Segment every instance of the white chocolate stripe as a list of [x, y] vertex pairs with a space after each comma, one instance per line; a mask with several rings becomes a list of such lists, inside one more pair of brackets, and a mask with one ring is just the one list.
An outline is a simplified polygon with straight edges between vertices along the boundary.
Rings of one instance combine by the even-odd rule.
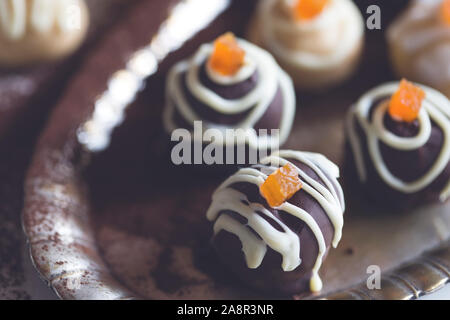
[[[326, 185], [332, 190], [333, 196], [340, 200], [339, 201], [343, 212], [346, 208], [345, 198], [344, 200], [344, 194], [341, 186], [336, 180], [333, 185], [326, 174], [331, 175], [331, 177], [340, 177], [339, 167], [333, 163], [324, 156], [320, 154], [309, 154], [310, 158], [310, 161], [314, 163], [320, 171], [319, 177], [323, 180]], [[326, 173], [322, 168], [327, 168]]]
[[[432, 129], [430, 117], [428, 115], [427, 111], [433, 108], [432, 106], [421, 108], [418, 115], [419, 131], [415, 137], [399, 137], [387, 130], [384, 125], [384, 118], [389, 106], [389, 101], [385, 101], [377, 108], [375, 110], [373, 114], [373, 127], [376, 132], [376, 136], [385, 144], [395, 149], [402, 150], [412, 150], [417, 149], [426, 144], [431, 134]], [[424, 100], [423, 104], [428, 104], [428, 102]], [[367, 113], [363, 116], [367, 119]]]
[[[318, 277], [318, 273], [322, 264], [323, 258], [326, 251], [326, 246], [324, 236], [320, 228], [317, 224], [315, 220], [311, 217], [309, 213], [302, 209], [289, 203], [290, 202], [284, 202], [279, 208], [279, 210], [289, 213], [303, 221], [310, 229], [313, 233], [318, 243], [319, 248], [317, 258], [312, 270], [312, 277], [314, 278]], [[315, 290], [311, 285], [311, 291], [319, 291], [322, 289]]]
[[[251, 203], [243, 193], [231, 188], [235, 184], [241, 182], [253, 184], [259, 188], [268, 177], [265, 173], [259, 170], [270, 171], [266, 166], [259, 168], [247, 168], [239, 170], [236, 174], [227, 179], [214, 193], [212, 203], [207, 213], [207, 218], [211, 221], [216, 221], [214, 226], [215, 234], [223, 229], [235, 234], [243, 243], [243, 248], [249, 268], [257, 268], [262, 262], [261, 255], [264, 256], [266, 249], [266, 244], [274, 250], [280, 253], [283, 258], [282, 267], [284, 271], [291, 271], [300, 265], [300, 239], [288, 227], [261, 204]], [[329, 217], [335, 229], [333, 243], [335, 247], [341, 238], [343, 223], [343, 194], [337, 195], [330, 178], [335, 180], [339, 174], [338, 168], [324, 157], [320, 158], [318, 154], [289, 151], [280, 151], [277, 156], [273, 155], [262, 160], [262, 164], [271, 165], [275, 164], [279, 167], [289, 162], [284, 157], [297, 160], [310, 167], [323, 181], [329, 190], [296, 167], [302, 180], [303, 186], [302, 190], [312, 196], [322, 207]], [[321, 281], [318, 274], [326, 249], [325, 239], [317, 223], [308, 212], [287, 201], [275, 209], [292, 215], [298, 218], [308, 226], [316, 238], [319, 250], [312, 272], [312, 276], [310, 286], [312, 291], [319, 291], [321, 287]], [[240, 228], [231, 223], [231, 216], [225, 220], [217, 218], [225, 210], [230, 210], [246, 218], [249, 226], [263, 239], [262, 243], [255, 241], [249, 236], [251, 232], [246, 228]], [[281, 233], [258, 213], [265, 214], [276, 222], [285, 232]], [[257, 252], [247, 253], [250, 247]], [[336, 179], [335, 185], [340, 188]], [[276, 170], [272, 166], [272, 171]]]
[[214, 225], [214, 233], [216, 234], [223, 230], [236, 235], [240, 240], [243, 246], [242, 249], [245, 255], [247, 266], [251, 269], [256, 269], [262, 262], [265, 255], [267, 251], [267, 247], [265, 243], [261, 240], [256, 237], [247, 227], [229, 216], [224, 214], [219, 217]]
[[211, 69], [209, 64], [206, 62], [206, 71], [209, 79], [216, 83], [220, 85], [225, 85], [223, 86], [237, 84], [250, 78], [254, 74], [257, 69], [257, 67], [254, 61], [246, 56], [244, 62], [244, 64], [235, 75], [230, 76], [226, 76], [222, 75]]
[[[333, 241], [333, 247], [337, 246], [342, 236], [343, 218], [342, 214], [343, 210], [339, 202], [339, 198], [333, 196], [330, 191], [335, 189], [329, 185], [327, 186], [332, 188], [328, 190], [318, 182], [313, 179], [297, 167], [298, 172], [303, 184], [302, 189], [313, 197], [322, 207], [330, 219], [335, 229]], [[281, 158], [276, 159], [272, 157], [263, 159], [262, 163], [270, 163], [273, 161], [279, 161], [281, 167], [288, 163], [294, 165], [294, 164]], [[319, 175], [319, 171], [316, 166], [309, 162], [309, 164], [303, 161], [305, 159], [296, 159], [308, 165]], [[329, 178], [320, 177], [326, 184]]]
[[255, 88], [245, 96], [237, 100], [228, 100], [221, 97], [216, 93], [205, 87], [201, 82], [199, 78], [200, 69], [213, 51], [213, 46], [205, 43], [191, 61], [187, 73], [187, 86], [189, 90], [194, 97], [203, 103], [206, 104], [219, 113], [232, 114], [241, 113], [253, 107], [264, 109], [272, 102], [278, 88], [278, 84], [277, 77], [272, 76], [277, 73], [277, 65], [271, 56], [265, 52], [243, 40], [239, 40], [239, 45], [245, 50], [249, 60], [252, 60], [256, 65], [260, 78]]
[[[450, 161], [450, 101], [444, 96], [435, 90], [425, 86], [421, 86], [426, 94], [418, 119], [421, 127], [417, 136], [410, 138], [397, 137], [385, 129], [383, 123], [383, 118], [387, 110], [387, 103], [382, 103], [375, 107], [372, 123], [368, 119], [370, 110], [374, 101], [380, 98], [391, 96], [398, 88], [398, 82], [383, 85], [370, 91], [360, 99], [356, 105], [349, 111], [347, 119], [347, 126], [349, 139], [353, 152], [359, 177], [362, 182], [368, 180], [360, 141], [357, 133], [356, 122], [359, 123], [366, 136], [370, 158], [377, 172], [386, 184], [398, 191], [405, 193], [415, 193], [427, 187], [443, 172]], [[431, 168], [425, 175], [413, 182], [404, 182], [393, 175], [388, 169], [382, 157], [379, 146], [379, 141], [399, 150], [411, 150], [419, 148], [428, 142], [431, 134], [431, 119], [441, 128], [443, 135], [443, 143], [440, 154]], [[450, 196], [450, 184], [448, 184], [441, 193], [440, 197], [443, 202]]]
[[[339, 184], [334, 186], [327, 176], [323, 173], [325, 172], [320, 167], [325, 167], [328, 173], [333, 175], [331, 177], [339, 177], [339, 169], [336, 165], [320, 154], [303, 152], [302, 154], [295, 151], [285, 150], [280, 151], [276, 151], [271, 155], [275, 157], [288, 159], [296, 159], [310, 167], [319, 177], [321, 179], [328, 189], [324, 189], [322, 185], [313, 179], [308, 176], [307, 177], [312, 181], [313, 185], [316, 189], [323, 190], [322, 195], [329, 195], [329, 191], [332, 193], [332, 197], [327, 196], [327, 200], [331, 202], [337, 201], [336, 204], [340, 204], [344, 212], [345, 210], [345, 203], [342, 189]], [[335, 187], [340, 191], [339, 194], [336, 193]], [[303, 155], [307, 153], [307, 157]], [[274, 159], [276, 164], [277, 159]]]
[[[238, 213], [248, 219], [248, 225], [258, 233], [269, 246], [274, 250], [282, 254], [283, 258], [282, 267], [284, 271], [291, 271], [300, 265], [300, 249], [299, 238], [282, 222], [274, 216], [263, 206], [257, 203], [252, 203], [247, 206], [240, 202], [244, 200], [248, 201], [245, 195], [235, 190], [227, 187], [235, 183], [242, 182], [256, 184], [258, 189], [263, 182], [268, 177], [257, 169], [249, 169], [254, 171], [254, 174], [263, 177], [263, 179], [248, 179], [249, 175], [244, 175], [236, 174], [233, 179], [229, 179], [225, 185], [217, 190], [213, 197], [213, 203], [207, 214], [208, 219], [213, 221], [222, 210], [229, 210]], [[318, 241], [319, 249], [319, 256], [323, 255], [326, 249], [324, 239], [319, 227], [312, 217], [305, 211], [286, 202], [277, 209], [291, 214], [301, 219], [312, 230]], [[256, 212], [260, 212], [275, 220], [283, 229], [286, 232], [282, 234]], [[316, 259], [315, 270], [320, 268], [320, 259]], [[291, 239], [290, 241], [285, 239], [285, 233]], [[298, 241], [298, 246], [294, 243]], [[237, 199], [241, 200], [239, 201], [233, 201]], [[257, 249], [262, 251], [262, 248]], [[298, 248], [295, 250], [291, 249]]]

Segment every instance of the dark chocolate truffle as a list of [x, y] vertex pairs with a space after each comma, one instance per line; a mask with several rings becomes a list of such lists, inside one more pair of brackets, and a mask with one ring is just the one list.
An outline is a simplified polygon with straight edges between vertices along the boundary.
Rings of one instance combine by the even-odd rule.
[[[166, 86], [167, 100], [164, 115], [164, 125], [167, 133], [171, 135], [176, 128], [183, 128], [193, 132], [195, 121], [202, 121], [202, 133], [209, 129], [217, 129], [224, 133], [226, 129], [240, 129], [245, 135], [244, 139], [246, 145], [256, 149], [263, 147], [267, 150], [277, 148], [285, 142], [290, 132], [295, 113], [295, 93], [291, 79], [277, 64], [271, 55], [265, 51], [241, 39], [237, 39], [237, 44], [245, 53], [245, 59], [238, 71], [230, 75], [224, 75], [213, 69], [208, 61], [214, 50], [214, 44], [204, 44], [192, 58], [180, 62], [173, 67], [169, 73]], [[234, 146], [240, 143], [234, 135], [229, 140], [225, 134], [223, 140], [213, 142], [225, 146]], [[260, 129], [268, 131], [261, 133]]]
[[346, 125], [348, 140], [351, 152], [348, 156], [348, 167], [356, 172], [360, 182], [371, 199], [380, 204], [394, 208], [408, 208], [432, 201], [446, 201], [450, 194], [450, 102], [446, 97], [435, 90], [424, 86], [419, 86], [424, 90], [425, 94], [417, 119], [409, 122], [394, 120], [388, 112], [390, 98], [395, 93], [399, 86], [397, 82], [382, 85], [366, 93], [349, 111]]
[[[335, 248], [340, 241], [343, 225], [344, 199], [342, 190], [337, 180], [339, 176], [339, 168], [322, 155], [313, 153], [283, 150], [261, 160], [260, 164], [240, 170], [225, 181], [214, 193], [211, 205], [207, 213], [207, 218], [214, 223], [214, 233], [212, 243], [220, 259], [234, 271], [238, 277], [250, 285], [265, 291], [275, 291], [286, 294], [300, 293], [309, 289], [314, 292], [321, 290], [322, 284], [318, 271], [332, 244]], [[295, 167], [303, 187], [289, 199], [277, 207], [271, 208], [260, 192], [260, 187], [275, 170], [289, 163]]]

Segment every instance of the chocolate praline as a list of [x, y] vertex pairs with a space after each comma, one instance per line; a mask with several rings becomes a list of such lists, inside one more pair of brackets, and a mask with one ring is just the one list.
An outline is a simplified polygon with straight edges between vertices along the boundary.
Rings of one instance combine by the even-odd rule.
[[[303, 159], [310, 159], [308, 155], [304, 158], [296, 158], [297, 153], [290, 151], [280, 151], [282, 162], [287, 161], [294, 165], [301, 172], [300, 179], [312, 189], [303, 188], [288, 200], [289, 204], [310, 216], [318, 228], [319, 232], [323, 237], [324, 249], [320, 258], [319, 241], [316, 235], [306, 221], [299, 217], [285, 211], [283, 207], [272, 208], [267, 203], [265, 199], [260, 193], [258, 185], [250, 181], [240, 181], [239, 172], [230, 178], [238, 181], [229, 184], [226, 189], [233, 191], [237, 191], [215, 215], [212, 214], [221, 200], [220, 194], [224, 191], [223, 185], [216, 192], [211, 206], [208, 212], [208, 217], [214, 224], [214, 234], [212, 238], [212, 244], [220, 260], [232, 270], [236, 276], [249, 285], [260, 290], [285, 294], [292, 294], [304, 292], [314, 289], [315, 285], [312, 281], [316, 264], [319, 258], [324, 261], [332, 244], [336, 245], [340, 238], [342, 217], [344, 206], [343, 193], [334, 173], [328, 172], [327, 167], [331, 162], [323, 157], [323, 165], [315, 161], [313, 167]], [[293, 254], [298, 254], [300, 264], [291, 270], [287, 271], [282, 268], [284, 259], [282, 254], [270, 246], [275, 244], [275, 248], [284, 240], [279, 238], [268, 240], [267, 234], [257, 228], [253, 229], [247, 218], [243, 216], [243, 210], [239, 211], [230, 209], [237, 200], [248, 206], [260, 206], [268, 211], [271, 215], [266, 215], [261, 211], [255, 210], [252, 214], [260, 217], [270, 224], [270, 229], [286, 235], [287, 230], [298, 238], [300, 245], [299, 250], [291, 249]], [[266, 243], [267, 250], [260, 264], [256, 267], [249, 267], [242, 240], [236, 233], [223, 229], [218, 230], [218, 221], [224, 215], [229, 216], [247, 229], [260, 240]], [[318, 191], [329, 194], [333, 199], [328, 204], [335, 209], [335, 213], [339, 216], [339, 222], [332, 221], [330, 213], [317, 199], [317, 189], [306, 182], [305, 176], [318, 183], [328, 191]], [[263, 165], [256, 165], [251, 168], [260, 172], [275, 170], [267, 163]], [[318, 278], [321, 287], [320, 279], [317, 273], [314, 281]]]
[[[381, 160], [375, 163], [368, 148], [368, 131], [364, 129], [356, 114], [359, 102], [349, 113], [347, 132], [346, 173], [350, 176], [356, 176], [356, 179], [347, 179], [359, 182], [352, 185], [356, 188], [358, 183], [363, 185], [363, 189], [368, 198], [381, 207], [407, 209], [427, 203], [442, 202], [449, 198], [445, 191], [449, 187], [450, 175], [450, 161], [446, 157], [448, 146], [450, 104], [447, 99], [432, 89], [424, 87], [427, 95], [425, 103], [431, 105], [435, 104], [440, 106], [434, 113], [440, 116], [444, 126], [429, 116], [429, 111], [424, 110], [430, 119], [430, 128], [429, 135], [421, 145], [416, 148], [400, 148], [391, 146], [383, 141], [378, 140]], [[383, 117], [384, 131], [399, 138], [416, 139], [420, 133], [424, 124], [417, 120], [409, 122], [394, 120], [387, 111]], [[369, 124], [373, 124], [375, 110], [381, 106], [389, 103], [390, 96], [389, 92], [393, 93], [395, 85], [391, 85], [389, 89], [383, 95], [375, 96], [371, 103], [367, 119]], [[434, 178], [430, 179], [429, 183], [414, 191], [406, 190], [424, 178], [442, 159], [445, 163], [443, 167]], [[378, 168], [381, 161], [387, 170], [403, 187], [395, 187], [382, 178]], [[351, 142], [351, 130], [352, 126], [361, 148], [359, 152]], [[358, 167], [363, 165], [366, 178], [362, 179]], [[356, 152], [361, 155], [362, 163], [358, 164], [355, 158]], [[381, 86], [379, 92], [383, 92]], [[384, 88], [389, 88], [386, 84]]]
[[[286, 140], [291, 130], [296, 108], [294, 87], [291, 80], [280, 68], [270, 54], [244, 40], [238, 39], [237, 43], [245, 53], [245, 59], [244, 64], [236, 74], [226, 76], [218, 73], [209, 66], [208, 60], [213, 53], [215, 47], [211, 44], [204, 44], [194, 56], [175, 65], [169, 73], [166, 83], [166, 105], [164, 113], [164, 126], [167, 134], [172, 135], [176, 129], [185, 129], [189, 132], [191, 140], [203, 144], [203, 149], [208, 143], [225, 150], [245, 144], [246, 150], [258, 151], [262, 149], [270, 150], [279, 148]], [[202, 135], [209, 129], [215, 129], [224, 134], [222, 141], [207, 142], [204, 137], [194, 136], [196, 122], [201, 122]], [[228, 129], [235, 129], [247, 130], [247, 135], [234, 131], [236, 135], [234, 139], [228, 139], [224, 133]], [[235, 139], [245, 138], [244, 142]], [[247, 160], [243, 163], [248, 164]]]

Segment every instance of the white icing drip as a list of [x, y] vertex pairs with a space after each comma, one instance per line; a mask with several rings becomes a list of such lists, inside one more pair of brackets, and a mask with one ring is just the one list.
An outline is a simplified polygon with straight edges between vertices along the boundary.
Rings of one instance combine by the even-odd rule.
[[[340, 64], [351, 54], [362, 38], [364, 30], [364, 23], [359, 11], [352, 1], [346, 0], [331, 0], [331, 2], [318, 17], [310, 21], [296, 21], [292, 19], [288, 19], [283, 15], [274, 14], [274, 7], [278, 4], [279, 0], [260, 1], [258, 16], [260, 20], [262, 42], [273, 52], [275, 56], [291, 64], [310, 69], [326, 69]], [[299, 47], [296, 49], [289, 48], [284, 41], [289, 41]], [[292, 35], [284, 40], [277, 36], [276, 33]]]
[[214, 233], [216, 234], [223, 230], [227, 231], [238, 236], [240, 240], [243, 245], [242, 249], [244, 253], [246, 258], [246, 262], [249, 268], [254, 269], [258, 267], [262, 262], [267, 250], [266, 244], [261, 240], [256, 237], [246, 226], [226, 215], [221, 215], [217, 220], [214, 226]]
[[[291, 272], [301, 264], [300, 255], [300, 238], [260, 203], [249, 203], [246, 195], [229, 187], [238, 182], [242, 182], [254, 184], [259, 188], [264, 182], [269, 174], [287, 163], [286, 158], [296, 160], [310, 167], [324, 183], [325, 187], [310, 177], [296, 166], [303, 185], [302, 190], [314, 198], [327, 214], [334, 227], [334, 233], [333, 246], [336, 247], [342, 235], [344, 203], [342, 190], [337, 180], [339, 173], [337, 166], [323, 156], [314, 153], [291, 151], [286, 150], [278, 152], [262, 160], [261, 164], [265, 165], [261, 171], [255, 168], [247, 168], [239, 170], [236, 174], [227, 179], [214, 193], [212, 203], [207, 212], [207, 218], [211, 221], [216, 221], [214, 227], [215, 235], [221, 230], [225, 230], [236, 235], [241, 240], [248, 268], [258, 268], [262, 262], [268, 246], [282, 255], [282, 270]], [[312, 272], [312, 277], [310, 283], [311, 290], [316, 292], [321, 290], [322, 283], [318, 274], [326, 249], [325, 239], [322, 232], [314, 219], [304, 210], [292, 204], [287, 201], [275, 209], [292, 215], [303, 221], [311, 230], [316, 238], [319, 250]], [[222, 213], [228, 210], [247, 218], [247, 226]], [[256, 212], [266, 215], [275, 221], [285, 232], [280, 232]], [[263, 240], [258, 241], [247, 227], [252, 228]], [[227, 219], [220, 219], [225, 215]]]
[[[190, 61], [183, 61], [174, 66], [169, 73], [167, 81], [167, 102], [163, 118], [166, 131], [170, 133], [177, 128], [174, 122], [173, 116], [175, 108], [186, 121], [192, 125], [194, 121], [202, 120], [194, 111], [184, 95], [182, 85], [182, 74], [187, 73], [187, 88], [194, 97], [220, 114], [238, 114], [250, 110], [248, 116], [234, 125], [225, 127], [204, 121], [203, 126], [205, 130], [211, 128], [225, 129], [229, 128], [249, 130], [248, 143], [251, 147], [257, 148], [262, 147], [276, 148], [285, 142], [291, 129], [295, 111], [295, 95], [291, 79], [276, 63], [272, 56], [263, 50], [244, 40], [238, 39], [239, 44], [246, 52], [248, 69], [241, 70], [235, 77], [224, 80], [225, 76], [220, 79], [216, 76], [215, 82], [226, 81], [230, 83], [238, 82], [252, 75], [254, 70], [258, 70], [259, 77], [256, 87], [244, 97], [236, 100], [227, 100], [202, 85], [199, 78], [200, 69], [210, 55], [213, 49], [212, 43], [203, 45]], [[278, 88], [282, 91], [283, 99], [283, 109], [280, 127], [280, 137], [266, 136], [258, 136], [253, 128], [268, 108], [276, 95]], [[232, 139], [224, 138], [224, 144], [234, 145], [234, 136]]]
[[68, 25], [70, 19], [68, 9], [75, 5], [79, 6], [79, 0], [0, 0], [0, 30], [9, 38], [13, 40], [18, 40], [24, 37], [27, 32], [27, 28], [40, 33], [44, 33], [50, 31], [53, 26], [57, 25], [62, 32], [69, 32], [74, 28]]
[[450, 95], [450, 66], [448, 58], [450, 54], [450, 27], [442, 22], [440, 11], [442, 0], [432, 0], [424, 1], [412, 1], [408, 10], [389, 27], [387, 34], [388, 40], [395, 58], [398, 71], [401, 75], [429, 85], [444, 92], [446, 95]]
[[[397, 90], [399, 83], [395, 82], [380, 86], [366, 93], [349, 112], [347, 118], [347, 125], [349, 140], [352, 148], [359, 177], [363, 183], [368, 179], [364, 161], [362, 148], [355, 124], [359, 123], [367, 138], [367, 144], [369, 151], [369, 155], [376, 170], [385, 183], [394, 189], [404, 193], [415, 193], [429, 186], [445, 169], [450, 160], [450, 101], [444, 96], [435, 90], [425, 86], [421, 86], [426, 94], [418, 119], [420, 126], [419, 133], [413, 138], [404, 138], [396, 136], [384, 128], [383, 119], [388, 107], [388, 103], [380, 103], [376, 108], [373, 114], [373, 119], [371, 123], [368, 118], [372, 104], [378, 99], [391, 96]], [[428, 173], [415, 181], [407, 183], [394, 176], [388, 169], [382, 157], [379, 146], [380, 140], [391, 147], [400, 150], [412, 150], [420, 148], [429, 140], [431, 133], [431, 119], [443, 130], [443, 144], [440, 154]], [[444, 189], [439, 197], [444, 202], [450, 194], [450, 182]]]
[[[257, 232], [263, 240], [255, 241], [251, 239], [249, 244], [245, 243], [243, 237], [248, 238], [252, 233], [247, 227], [238, 222], [241, 226], [238, 230], [235, 226], [233, 231], [228, 230], [232, 226], [226, 223], [229, 221], [219, 220], [214, 224], [214, 230], [216, 234], [223, 229], [237, 235], [241, 239], [246, 257], [248, 267], [253, 269], [258, 268], [262, 261], [266, 251], [266, 245], [278, 252], [283, 256], [282, 267], [284, 271], [293, 271], [300, 263], [299, 255], [291, 254], [300, 252], [300, 245], [298, 236], [283, 224], [278, 218], [274, 217], [265, 207], [260, 204], [254, 203], [247, 205], [241, 202], [247, 200], [244, 194], [232, 189], [226, 188], [220, 189], [214, 194], [213, 199], [214, 212], [220, 212], [224, 210], [229, 210], [237, 212], [248, 220], [247, 225]], [[272, 218], [283, 228], [284, 232], [279, 231], [272, 227], [269, 222], [260, 215], [254, 212], [259, 212], [267, 216]], [[240, 201], [230, 203], [229, 199], [239, 199]], [[208, 216], [212, 221], [218, 216]], [[229, 220], [237, 221], [229, 216]], [[250, 250], [245, 250], [249, 247], [253, 248]], [[259, 170], [253, 169], [256, 173]]]

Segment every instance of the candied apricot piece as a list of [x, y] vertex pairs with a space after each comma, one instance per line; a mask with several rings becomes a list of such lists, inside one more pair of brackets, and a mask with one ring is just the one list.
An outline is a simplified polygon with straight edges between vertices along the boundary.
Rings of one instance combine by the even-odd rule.
[[450, 26], [450, 0], [443, 0], [441, 8], [441, 15], [444, 22], [449, 26]]
[[329, 0], [297, 0], [294, 5], [293, 10], [294, 16], [296, 20], [311, 20], [318, 16], [325, 8], [329, 4]]
[[244, 64], [245, 52], [239, 45], [234, 35], [230, 32], [221, 36], [215, 40], [214, 45], [214, 49], [209, 59], [209, 67], [213, 70], [220, 74], [225, 76], [229, 76], [233, 75], [238, 72], [243, 65]]
[[286, 164], [286, 165], [278, 169], [269, 176], [266, 180], [260, 187], [260, 191], [262, 195], [266, 200], [268, 204], [272, 207], [277, 207], [293, 196], [296, 192], [302, 188], [302, 184], [299, 178], [297, 169], [291, 164]]
[[398, 89], [391, 98], [388, 111], [391, 117], [395, 120], [399, 121], [412, 122], [417, 119], [419, 112], [421, 108], [422, 102], [425, 97], [425, 92], [421, 88], [406, 80], [402, 78], [400, 85]]

